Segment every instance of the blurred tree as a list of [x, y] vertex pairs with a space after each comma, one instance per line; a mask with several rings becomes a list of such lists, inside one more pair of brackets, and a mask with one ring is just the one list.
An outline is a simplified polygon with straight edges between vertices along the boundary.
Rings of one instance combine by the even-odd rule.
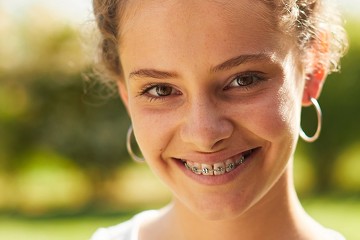
[[[306, 149], [312, 160], [316, 173], [315, 191], [321, 193], [333, 190], [332, 179], [333, 172], [338, 170], [334, 168], [336, 161], [342, 152], [344, 151], [354, 143], [360, 141], [360, 130], [359, 126], [360, 120], [360, 70], [359, 66], [360, 60], [360, 35], [357, 34], [358, 23], [347, 24], [350, 41], [350, 49], [347, 55], [343, 58], [341, 72], [330, 75], [326, 81], [324, 88], [319, 101], [323, 111], [323, 127], [320, 138], [316, 142], [309, 144], [299, 143]], [[316, 121], [314, 118], [314, 109], [304, 109], [303, 124], [305, 129], [311, 129]]]
[[[95, 185], [104, 182], [104, 179], [109, 178], [119, 165], [124, 164], [128, 158], [125, 148], [125, 141], [126, 131], [129, 125], [129, 120], [121, 103], [111, 91], [89, 79], [82, 76], [91, 71], [76, 30], [69, 26], [56, 21], [45, 13], [38, 13], [34, 15], [30, 15], [19, 24], [8, 24], [7, 28], [3, 29], [1, 35], [16, 34], [15, 44], [3, 40], [0, 44], [1, 57], [0, 62], [0, 131], [1, 137], [0, 141], [1, 149], [7, 154], [0, 154], [0, 163], [6, 170], [16, 172], [27, 158], [26, 154], [36, 148], [47, 148], [71, 159], [87, 174], [94, 185], [95, 189], [101, 189]], [[18, 57], [10, 65], [9, 61], [14, 56]]]

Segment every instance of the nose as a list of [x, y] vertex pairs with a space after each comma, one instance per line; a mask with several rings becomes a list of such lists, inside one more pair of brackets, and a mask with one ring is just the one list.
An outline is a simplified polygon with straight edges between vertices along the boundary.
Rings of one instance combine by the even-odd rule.
[[223, 144], [222, 143], [232, 135], [234, 126], [231, 121], [226, 117], [225, 110], [220, 108], [216, 102], [210, 100], [202, 97], [190, 102], [184, 117], [184, 121], [180, 131], [180, 134], [183, 141], [192, 145], [196, 151], [209, 152], [220, 150]]

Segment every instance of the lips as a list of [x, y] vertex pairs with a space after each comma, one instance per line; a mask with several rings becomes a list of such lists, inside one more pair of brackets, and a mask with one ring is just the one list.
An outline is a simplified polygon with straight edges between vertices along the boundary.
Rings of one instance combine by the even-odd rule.
[[223, 174], [229, 173], [236, 169], [239, 166], [245, 163], [247, 159], [251, 156], [256, 149], [257, 148], [254, 148], [237, 155], [234, 156], [223, 161], [214, 163], [215, 164], [202, 163], [186, 160], [181, 159], [182, 162], [186, 168], [188, 170], [197, 175], [212, 176], [225, 175]]

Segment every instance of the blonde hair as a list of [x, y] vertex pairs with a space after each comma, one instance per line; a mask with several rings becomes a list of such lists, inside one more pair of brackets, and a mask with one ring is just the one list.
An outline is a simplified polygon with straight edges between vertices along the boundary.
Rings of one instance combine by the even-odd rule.
[[[279, 13], [275, 16], [279, 16], [277, 25], [280, 30], [295, 37], [300, 53], [305, 54], [311, 52], [316, 54], [316, 59], [317, 63], [322, 65], [328, 73], [339, 70], [339, 63], [340, 59], [345, 53], [348, 45], [346, 33], [344, 29], [342, 19], [336, 7], [325, 0], [262, 0], [273, 10]], [[121, 59], [119, 58], [120, 24], [126, 5], [126, 0], [93, 0], [93, 8], [96, 21], [100, 33], [99, 48], [99, 54], [96, 65], [97, 71], [101, 73], [103, 79], [114, 80], [116, 81], [122, 77]]]
[[[328, 73], [334, 72], [340, 70], [340, 58], [346, 53], [348, 46], [347, 35], [343, 25], [343, 21], [336, 5], [334, 2], [323, 0], [281, 0], [277, 7], [281, 17], [279, 18], [280, 29], [282, 29], [290, 34], [296, 34], [298, 48], [302, 54], [315, 54], [315, 59], [317, 65], [322, 65]], [[305, 56], [305, 60], [313, 61], [314, 59], [309, 59], [309, 56]]]

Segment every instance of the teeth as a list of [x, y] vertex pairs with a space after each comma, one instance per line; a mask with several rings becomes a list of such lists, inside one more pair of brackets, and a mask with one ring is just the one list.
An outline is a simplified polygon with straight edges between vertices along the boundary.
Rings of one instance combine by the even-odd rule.
[[202, 163], [202, 164], [190, 161], [184, 161], [184, 164], [187, 169], [198, 175], [204, 175], [208, 176], [213, 175], [221, 175], [232, 171], [238, 166], [244, 163], [246, 158], [253, 152], [250, 150], [235, 160], [235, 162], [231, 159], [226, 160], [225, 162], [221, 162], [213, 164], [214, 165], [208, 164], [206, 164]]
[[226, 172], [228, 172], [232, 171], [235, 167], [235, 163], [231, 160], [230, 159], [225, 162], [226, 167], [225, 171], [226, 169]]
[[213, 175], [213, 166], [208, 164], [201, 164], [202, 174], [205, 175]]
[[191, 167], [188, 162], [184, 162], [185, 167], [189, 170], [191, 170]]
[[197, 163], [195, 163], [192, 165], [192, 169], [193, 173], [194, 173], [198, 175], [200, 175], [202, 173], [201, 164]]
[[221, 175], [225, 173], [225, 164], [221, 162], [222, 163], [215, 163], [214, 166], [214, 175]]
[[241, 157], [237, 159], [236, 158], [235, 164], [238, 165], [242, 164], [244, 162], [245, 158], [242, 154]]

